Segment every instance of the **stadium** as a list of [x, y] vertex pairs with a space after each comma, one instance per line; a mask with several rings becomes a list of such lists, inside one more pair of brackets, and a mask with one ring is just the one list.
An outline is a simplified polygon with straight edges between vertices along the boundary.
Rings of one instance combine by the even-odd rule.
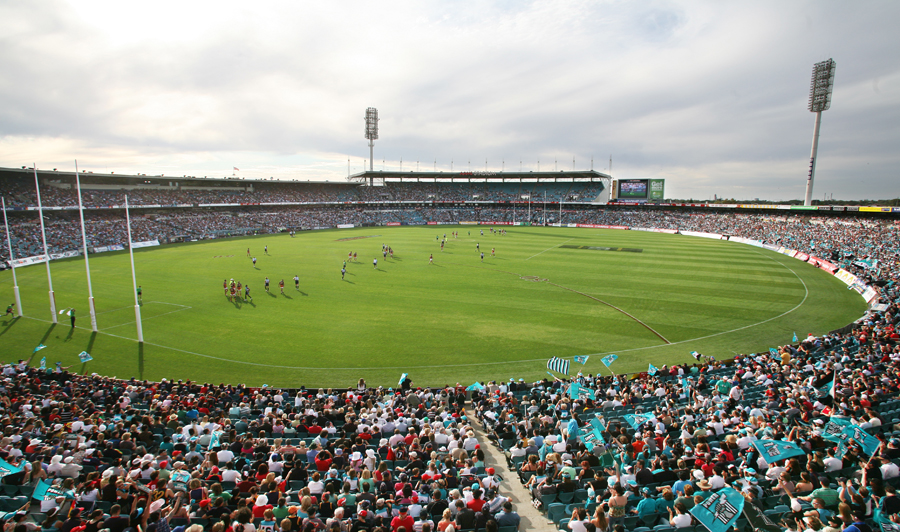
[[58, 0], [48, 3], [0, 2], [4, 31], [0, 93], [0, 300], [7, 308], [0, 322], [0, 528], [11, 532], [900, 532], [900, 202], [897, 198], [900, 80], [894, 23], [900, 3], [544, 2], [124, 2]]
[[[789, 446], [799, 427], [820, 443], [823, 415], [846, 414], [869, 434], [892, 436], [896, 305], [897, 210], [891, 207], [736, 204], [676, 204], [615, 198], [613, 179], [599, 172], [473, 175], [362, 173], [346, 183], [277, 183], [247, 180], [81, 174], [81, 212], [73, 174], [22, 169], [1, 169], [10, 245], [24, 314], [12, 306], [3, 323], [4, 352], [20, 354], [4, 371], [10, 436], [40, 433], [23, 413], [41, 411], [42, 437], [12, 440], [5, 459], [6, 509], [13, 512], [44, 484], [23, 459], [52, 454], [52, 443], [69, 431], [81, 442], [81, 426], [96, 432], [105, 415], [144, 420], [142, 428], [112, 430], [112, 440], [76, 444], [68, 468], [47, 467], [46, 478], [91, 480], [133, 462], [139, 477], [193, 470], [200, 486], [190, 502], [171, 497], [170, 525], [209, 527], [217, 523], [208, 503], [219, 488], [248, 499], [248, 522], [263, 526], [268, 502], [296, 503], [313, 522], [342, 522], [340, 512], [372, 527], [406, 508], [419, 520], [450, 521], [466, 530], [520, 521], [535, 529], [581, 520], [636, 530], [679, 526], [688, 510], [680, 476], [695, 467], [697, 497], [718, 493], [710, 483], [726, 479], [748, 498], [737, 528], [813, 509], [799, 491], [824, 499], [828, 486], [804, 490], [811, 472], [832, 480], [871, 468], [864, 435], [846, 439], [848, 451], [834, 463], [834, 449], [811, 450], [802, 475], [794, 459], [772, 462], [747, 437], [737, 438], [726, 427]], [[418, 496], [375, 505], [328, 502], [312, 472], [377, 470], [383, 484], [385, 467], [402, 478], [416, 478]], [[239, 462], [211, 470], [200, 453], [263, 453], [276, 448], [267, 465], [298, 470], [247, 484], [227, 474], [209, 496], [205, 490]], [[290, 248], [285, 290], [262, 292], [262, 266]], [[705, 427], [671, 422], [707, 401], [734, 409], [712, 414]], [[416, 462], [424, 452], [460, 474], [445, 487]], [[610, 482], [617, 477], [638, 494], [620, 520], [602, 501], [624, 496]], [[423, 427], [428, 437], [387, 439], [406, 419], [443, 418]], [[98, 331], [88, 321], [83, 248], [89, 251]], [[225, 270], [255, 289], [248, 299], [218, 291]], [[128, 248], [133, 249], [143, 331], [136, 330]], [[466, 514], [474, 480], [495, 511]], [[445, 319], [471, 336], [467, 321], [487, 330], [473, 341], [440, 333]], [[346, 299], [332, 290], [364, 284], [386, 284]], [[530, 517], [516, 495], [523, 487], [542, 512]], [[323, 299], [302, 315], [279, 303]], [[41, 515], [52, 522], [58, 500], [42, 495]], [[121, 496], [90, 503], [104, 519]], [[575, 337], [576, 347], [553, 336], [553, 314], [560, 314], [562, 337]], [[165, 459], [169, 441], [195, 465]], [[47, 309], [47, 270], [55, 282], [53, 315]], [[41, 215], [51, 264], [42, 268]], [[679, 466], [646, 450], [654, 448], [674, 451]], [[767, 425], [760, 416], [781, 409], [787, 417]], [[534, 484], [555, 467], [559, 484]], [[431, 308], [408, 295], [417, 291], [438, 302]], [[341, 262], [355, 285], [336, 281]], [[522, 486], [493, 489], [500, 476]], [[521, 406], [529, 404], [536, 423], [526, 423]], [[893, 490], [887, 474], [872, 489]], [[75, 499], [82, 502], [91, 489], [80, 483]], [[524, 517], [503, 509], [511, 498]], [[4, 271], [4, 286], [11, 287], [13, 271]], [[578, 337], [574, 329], [592, 329], [591, 337]], [[374, 312], [390, 319], [366, 323]], [[151, 505], [151, 519], [166, 519]], [[797, 488], [789, 498], [783, 481]], [[295, 269], [303, 281], [291, 287]]]

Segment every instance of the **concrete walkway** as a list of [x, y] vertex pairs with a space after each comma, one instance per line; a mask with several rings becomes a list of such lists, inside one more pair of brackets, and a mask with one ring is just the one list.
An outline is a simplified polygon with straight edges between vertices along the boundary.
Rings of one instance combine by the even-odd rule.
[[[545, 515], [533, 507], [531, 494], [524, 488], [515, 471], [509, 469], [504, 453], [487, 438], [478, 421], [471, 423], [478, 440], [481, 444], [480, 448], [484, 451], [486, 467], [494, 467], [502, 479], [500, 493], [511, 500], [515, 512], [519, 514], [521, 519], [519, 531], [523, 532], [527, 531], [554, 532], [558, 530], [554, 523], [548, 520]], [[467, 417], [473, 421], [477, 419], [474, 414], [474, 410], [469, 407], [466, 412]]]

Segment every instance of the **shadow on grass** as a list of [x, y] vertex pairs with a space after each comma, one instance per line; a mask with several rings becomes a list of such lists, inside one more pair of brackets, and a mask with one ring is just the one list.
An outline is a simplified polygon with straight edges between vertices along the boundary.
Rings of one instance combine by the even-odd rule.
[[277, 298], [277, 295], [273, 294], [275, 293], [270, 292], [266, 292], [270, 297]]
[[286, 294], [288, 293], [282, 293], [281, 296], [282, 294], [285, 298], [290, 299], [292, 300], [293, 298], [288, 295]]
[[4, 334], [15, 324], [18, 319], [18, 317], [14, 317], [4, 322], [5, 326], [3, 330], [4, 331], [0, 331], [0, 337]]
[[92, 332], [90, 336], [89, 341], [85, 350], [89, 353], [90, 353], [93, 347], [96, 337], [98, 333], [96, 332]]
[[309, 294], [301, 290], [298, 290], [298, 291], [301, 295], [305, 297]]
[[344, 279], [343, 281], [350, 284], [354, 284], [355, 286], [355, 283], [349, 280]]
[[75, 329], [74, 327], [71, 327], [67, 335], [64, 340], [66, 342], [72, 339]]

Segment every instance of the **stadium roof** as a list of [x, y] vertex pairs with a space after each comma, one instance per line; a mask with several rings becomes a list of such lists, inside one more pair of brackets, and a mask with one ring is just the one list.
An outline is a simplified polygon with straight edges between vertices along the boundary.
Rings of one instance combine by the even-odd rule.
[[563, 181], [598, 181], [612, 178], [607, 174], [592, 170], [585, 170], [581, 171], [509, 172], [477, 171], [447, 172], [423, 172], [369, 171], [350, 175], [350, 180], [369, 181], [404, 181], [419, 182], [462, 181], [466, 182], [509, 181], [546, 181], [550, 182]]
[[[210, 177], [166, 175], [99, 173], [84, 171], [79, 174], [83, 184], [95, 183], [104, 184], [138, 185], [142, 184], [157, 185], [167, 185], [172, 181], [177, 181], [181, 184], [186, 183], [196, 186], [212, 185], [219, 186], [226, 184], [230, 186], [244, 186], [259, 183], [308, 183], [331, 184], [336, 185], [349, 184], [345, 181], [321, 181], [249, 178], [236, 176]], [[74, 181], [75, 172], [71, 170], [58, 171], [38, 168], [37, 172], [40, 179], [61, 179]], [[0, 168], [0, 178], [7, 177], [33, 177], [33, 171], [32, 167], [12, 168]]]

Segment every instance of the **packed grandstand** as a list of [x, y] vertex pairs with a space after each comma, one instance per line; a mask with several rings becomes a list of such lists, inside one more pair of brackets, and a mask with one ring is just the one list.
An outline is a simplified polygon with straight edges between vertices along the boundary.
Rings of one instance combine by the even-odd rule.
[[[679, 529], [706, 530], [698, 509], [730, 490], [743, 494], [743, 511], [729, 517], [729, 527], [770, 530], [867, 532], [873, 526], [900, 526], [900, 394], [898, 226], [880, 213], [720, 208], [662, 205], [597, 205], [603, 185], [598, 182], [549, 182], [514, 183], [385, 183], [377, 188], [353, 184], [259, 183], [251, 190], [129, 190], [136, 241], [216, 238], [231, 235], [371, 224], [484, 223], [556, 223], [725, 235], [820, 258], [834, 272], [842, 270], [871, 291], [871, 311], [845, 329], [736, 359], [660, 368], [654, 375], [608, 377], [578, 375], [571, 380], [487, 382], [480, 387], [414, 388], [406, 381], [397, 390], [368, 387], [363, 380], [349, 389], [287, 390], [180, 382], [150, 382], [77, 375], [60, 368], [43, 372], [24, 361], [3, 367], [0, 398], [4, 435], [0, 448], [5, 530], [79, 532], [172, 530], [230, 532], [332, 530], [451, 531], [524, 529], [509, 499], [514, 482], [530, 490], [534, 506], [560, 529], [643, 532]], [[16, 258], [40, 254], [33, 183], [22, 177], [3, 180], [0, 191], [10, 204], [10, 234]], [[90, 248], [125, 244], [122, 190], [93, 190], [82, 193]], [[75, 252], [81, 245], [77, 212], [63, 208], [45, 211], [51, 253]], [[72, 189], [46, 184], [41, 190], [44, 207], [70, 207], [78, 203]], [[485, 452], [489, 446], [504, 452], [506, 464], [488, 464]], [[768, 441], [781, 442], [791, 453], [766, 452]], [[572, 393], [576, 384], [597, 391], [593, 398]], [[540, 208], [545, 193], [552, 208]]]

